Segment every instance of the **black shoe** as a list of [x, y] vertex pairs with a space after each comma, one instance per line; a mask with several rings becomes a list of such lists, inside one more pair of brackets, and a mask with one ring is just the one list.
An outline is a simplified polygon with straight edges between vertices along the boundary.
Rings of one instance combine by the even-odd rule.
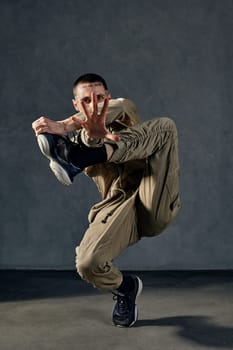
[[114, 294], [113, 299], [116, 300], [116, 303], [113, 310], [112, 317], [113, 324], [116, 326], [123, 327], [131, 327], [136, 321], [138, 317], [137, 306], [136, 304], [137, 298], [141, 293], [143, 288], [143, 284], [140, 278], [136, 276], [132, 276], [132, 277], [134, 281], [134, 287], [132, 291], [124, 295], [118, 292], [119, 291], [114, 291], [113, 294]]
[[75, 176], [80, 173], [83, 169], [79, 167], [74, 165], [70, 161], [69, 163], [68, 157], [69, 151], [71, 147], [71, 141], [68, 139], [62, 136], [46, 133], [40, 134], [37, 137], [38, 144], [41, 151], [50, 161], [49, 165], [54, 174], [61, 183], [65, 185], [71, 185]]

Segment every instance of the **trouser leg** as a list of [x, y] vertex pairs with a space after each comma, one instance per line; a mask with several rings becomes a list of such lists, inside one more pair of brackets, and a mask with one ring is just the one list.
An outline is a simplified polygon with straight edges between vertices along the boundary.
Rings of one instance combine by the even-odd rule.
[[115, 258], [119, 256], [122, 251], [130, 245], [134, 244], [139, 240], [136, 222], [135, 194], [124, 201], [123, 194], [121, 194], [110, 201], [106, 201], [105, 207], [101, 208], [95, 217], [93, 222], [91, 222], [80, 244], [76, 249], [76, 264], [77, 270], [81, 277], [95, 287], [101, 290], [113, 290], [118, 288], [122, 281], [122, 274], [112, 263]]
[[140, 236], [153, 236], [162, 232], [174, 219], [177, 215], [180, 208], [179, 185], [179, 170], [178, 147], [178, 140], [176, 127], [173, 121], [168, 118], [159, 118], [125, 130], [120, 133], [121, 140], [118, 144], [118, 148], [113, 154], [111, 161], [118, 163], [125, 162], [134, 159], [138, 159], [147, 158], [148, 162], [139, 188], [139, 195], [137, 203], [138, 225], [138, 231]]

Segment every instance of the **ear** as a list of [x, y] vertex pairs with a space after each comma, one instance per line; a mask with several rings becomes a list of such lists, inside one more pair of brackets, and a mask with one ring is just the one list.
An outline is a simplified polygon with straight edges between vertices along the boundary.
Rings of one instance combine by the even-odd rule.
[[109, 99], [113, 98], [111, 97], [111, 93], [107, 91], [107, 95]]
[[76, 111], [78, 112], [80, 110], [79, 105], [79, 104], [76, 99], [72, 99], [73, 106]]

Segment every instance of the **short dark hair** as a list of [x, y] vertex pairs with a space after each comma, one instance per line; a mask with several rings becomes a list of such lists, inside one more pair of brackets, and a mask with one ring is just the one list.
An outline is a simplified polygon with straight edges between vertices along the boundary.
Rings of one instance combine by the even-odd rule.
[[75, 81], [73, 85], [73, 89], [80, 83], [88, 83], [101, 82], [106, 90], [108, 90], [107, 84], [103, 77], [100, 76], [100, 75], [93, 73], [86, 73], [86, 74], [79, 76]]

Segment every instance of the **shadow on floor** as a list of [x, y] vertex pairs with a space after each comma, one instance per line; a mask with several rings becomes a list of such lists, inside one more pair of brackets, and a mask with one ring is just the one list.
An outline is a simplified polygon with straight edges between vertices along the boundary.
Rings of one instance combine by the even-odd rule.
[[[101, 292], [94, 288], [89, 284], [81, 280], [76, 271], [51, 271], [45, 270], [41, 271], [37, 270], [0, 270], [0, 302], [4, 302], [47, 298], [67, 297], [99, 294]], [[125, 273], [137, 273], [143, 279], [144, 287], [148, 288], [165, 289], [169, 288], [182, 289], [198, 288], [201, 286], [221, 285], [222, 286], [233, 283], [233, 271], [145, 271], [133, 272], [128, 271]]]
[[233, 349], [233, 328], [231, 327], [218, 326], [217, 324], [212, 323], [210, 317], [200, 316], [176, 316], [174, 317], [167, 317], [158, 319], [138, 320], [135, 327], [158, 326], [164, 327], [169, 326], [177, 327], [177, 334], [181, 337], [198, 344], [210, 347], [228, 348]]

